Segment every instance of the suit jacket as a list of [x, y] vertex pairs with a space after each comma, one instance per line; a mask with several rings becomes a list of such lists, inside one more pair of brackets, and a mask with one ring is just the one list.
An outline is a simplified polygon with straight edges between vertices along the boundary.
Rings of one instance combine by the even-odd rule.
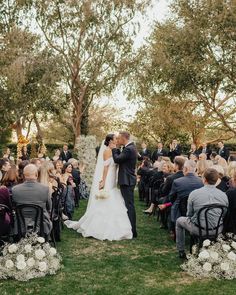
[[184, 176], [183, 171], [179, 171], [175, 173], [170, 175], [167, 177], [165, 182], [162, 187], [162, 195], [164, 196], [168, 196], [171, 190], [173, 182], [175, 181], [173, 180], [180, 178]]
[[72, 158], [72, 153], [69, 151], [68, 150], [66, 154], [63, 150], [60, 155], [60, 159], [63, 161], [68, 162], [68, 160]]
[[50, 220], [49, 211], [50, 211], [52, 206], [51, 197], [49, 194], [49, 187], [46, 186], [34, 181], [25, 181], [24, 183], [14, 186], [12, 190], [13, 196], [12, 194], [13, 202], [17, 205], [26, 204], [32, 204], [37, 205], [43, 208], [44, 218], [44, 230], [45, 234], [49, 234], [52, 228], [52, 224]]
[[154, 151], [152, 155], [152, 161], [154, 162], [159, 158], [157, 157], [163, 156], [167, 156], [168, 154], [168, 152], [164, 149], [163, 149], [160, 151], [158, 151], [158, 149]]
[[182, 152], [182, 149], [180, 145], [177, 145], [175, 149], [171, 151], [169, 151], [168, 155], [171, 159], [173, 161], [176, 156], [180, 156]]
[[147, 149], [144, 151], [142, 150], [139, 152], [140, 156], [138, 158], [139, 161], [141, 161], [145, 158], [143, 157], [146, 157], [150, 159], [151, 159], [151, 151]]
[[172, 204], [171, 213], [171, 218], [172, 222], [176, 222], [177, 218], [181, 216], [180, 215], [179, 205], [182, 198], [189, 196], [190, 193], [196, 189], [203, 187], [203, 183], [201, 179], [193, 174], [194, 173], [190, 173], [185, 176], [177, 179], [173, 182], [170, 194], [169, 195], [172, 200], [173, 206]]
[[[210, 160], [210, 156], [212, 152], [212, 150], [211, 149], [207, 147], [206, 150], [205, 155], [206, 153], [207, 159], [208, 160]], [[203, 152], [203, 148], [201, 146], [198, 150], [199, 155]]]
[[218, 152], [218, 154], [222, 157], [227, 161], [229, 157], [230, 153], [228, 149], [224, 146], [222, 150], [219, 149]]
[[121, 185], [131, 186], [135, 186], [136, 182], [136, 173], [135, 173], [137, 158], [137, 151], [135, 145], [132, 143], [129, 144], [123, 148], [122, 152], [118, 149], [114, 149], [112, 150], [113, 158], [115, 163], [119, 164], [118, 180], [118, 184]]

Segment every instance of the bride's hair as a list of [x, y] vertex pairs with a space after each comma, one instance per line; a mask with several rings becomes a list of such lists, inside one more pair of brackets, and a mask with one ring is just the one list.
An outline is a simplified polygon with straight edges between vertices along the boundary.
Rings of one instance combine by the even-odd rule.
[[108, 134], [105, 139], [104, 144], [106, 146], [108, 146], [111, 140], [112, 141], [114, 138], [114, 134]]

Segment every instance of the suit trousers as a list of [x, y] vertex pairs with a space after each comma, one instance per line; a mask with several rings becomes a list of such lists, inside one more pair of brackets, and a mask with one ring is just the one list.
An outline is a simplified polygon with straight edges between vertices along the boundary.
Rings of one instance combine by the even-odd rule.
[[137, 234], [136, 229], [136, 215], [134, 203], [134, 192], [135, 186], [121, 185], [120, 186], [121, 193], [124, 199], [126, 207], [128, 211], [127, 213], [131, 223], [133, 235], [135, 235]]

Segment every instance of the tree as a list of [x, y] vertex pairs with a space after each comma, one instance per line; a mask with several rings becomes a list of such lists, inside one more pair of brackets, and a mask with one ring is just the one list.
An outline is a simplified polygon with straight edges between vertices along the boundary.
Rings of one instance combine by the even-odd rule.
[[132, 52], [133, 37], [136, 28], [134, 20], [137, 11], [142, 11], [149, 1], [128, 0], [99, 0], [95, 1], [87, 0], [79, 1], [73, 0], [63, 1], [52, 0], [48, 1], [42, 0], [36, 0], [34, 4], [37, 22], [43, 33], [48, 44], [59, 56], [58, 60], [63, 63], [64, 75], [69, 91], [70, 100], [73, 106], [72, 117], [72, 124], [75, 138], [81, 135], [82, 119], [83, 121], [83, 133], [87, 133], [87, 124], [84, 124], [83, 118], [87, 118], [89, 109], [93, 99], [105, 94], [109, 94], [117, 84], [119, 80], [123, 78], [129, 70], [125, 64], [131, 60]]

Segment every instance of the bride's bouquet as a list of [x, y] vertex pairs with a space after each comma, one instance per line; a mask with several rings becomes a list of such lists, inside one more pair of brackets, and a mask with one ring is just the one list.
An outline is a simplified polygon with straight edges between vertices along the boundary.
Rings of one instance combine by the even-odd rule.
[[45, 242], [45, 239], [36, 235], [37, 234], [32, 234], [23, 239], [21, 239], [19, 243], [13, 244], [6, 244], [2, 252], [2, 256], [0, 256], [0, 279], [8, 279], [10, 278], [21, 281], [27, 281], [31, 279], [39, 277], [43, 277], [47, 275], [53, 275], [60, 269], [61, 265], [61, 258], [56, 249], [50, 246], [50, 244]]
[[201, 248], [199, 254], [196, 247], [193, 249], [195, 253], [192, 255], [188, 255], [188, 261], [180, 267], [192, 276], [201, 278], [205, 278], [226, 279], [230, 280], [236, 278], [236, 236], [232, 234], [227, 234], [227, 239], [219, 237], [215, 243], [208, 240], [203, 241], [203, 247]]
[[109, 194], [108, 193], [105, 189], [103, 189], [99, 190], [100, 191], [96, 194], [96, 198], [97, 200], [101, 200], [108, 199], [109, 198]]

